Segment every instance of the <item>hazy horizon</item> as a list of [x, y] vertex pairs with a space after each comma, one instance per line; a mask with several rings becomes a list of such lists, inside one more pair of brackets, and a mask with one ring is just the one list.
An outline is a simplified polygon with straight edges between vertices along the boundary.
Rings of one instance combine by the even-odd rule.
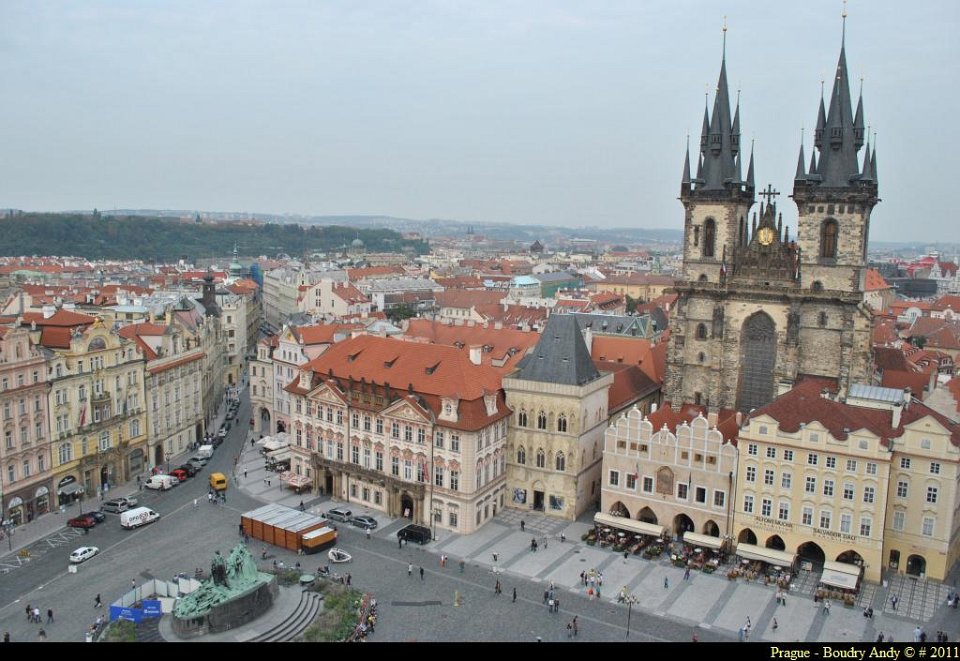
[[[808, 160], [822, 78], [829, 93], [840, 45], [842, 3], [832, 0], [777, 4], [748, 0], [658, 4], [627, 2], [350, 2], [212, 2], [91, 0], [83, 3], [8, 1], [0, 4], [0, 67], [8, 97], [0, 112], [6, 131], [0, 162], [0, 207], [42, 211], [126, 208], [184, 209], [313, 215], [364, 215], [571, 227], [682, 229], [683, 212], [677, 198], [686, 136], [697, 146], [706, 90], [711, 106], [721, 59], [723, 15], [727, 15], [727, 71], [733, 100], [741, 89], [742, 144], [755, 140], [757, 186], [778, 188], [785, 222], [795, 229], [796, 212], [790, 194], [803, 125]], [[959, 7], [940, 0], [904, 12], [902, 3], [852, 1], [848, 8], [846, 51], [851, 80], [864, 77], [865, 120], [878, 135], [879, 204], [872, 215], [871, 238], [880, 241], [956, 241], [955, 223], [938, 212], [939, 173], [947, 171], [958, 128], [950, 113], [956, 105]]]

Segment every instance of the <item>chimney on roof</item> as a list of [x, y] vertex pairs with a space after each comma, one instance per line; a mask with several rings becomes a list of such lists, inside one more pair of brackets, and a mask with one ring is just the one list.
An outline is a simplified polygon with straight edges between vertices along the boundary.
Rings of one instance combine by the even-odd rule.
[[656, 402], [652, 402], [654, 403], [651, 403], [650, 412], [652, 414], [656, 412], [658, 408], [658, 404]]
[[478, 345], [469, 345], [469, 358], [471, 363], [475, 365], [481, 365], [482, 353], [482, 346]]
[[903, 403], [904, 407], [908, 407], [911, 402], [912, 398], [912, 389], [909, 387], [904, 387], [904, 399]]
[[718, 411], [714, 408], [709, 410], [708, 411], [707, 416], [708, 428], [715, 428], [718, 423]]
[[892, 408], [892, 416], [891, 425], [893, 429], [897, 429], [900, 427], [903, 409], [905, 408], [906, 403], [896, 402]]
[[743, 421], [743, 414], [741, 411], [737, 411], [735, 416], [735, 420], [738, 427], [738, 428], [742, 425]]
[[42, 313], [44, 319], [48, 319], [54, 315], [56, 311], [56, 307], [53, 305], [47, 304], [42, 306]]

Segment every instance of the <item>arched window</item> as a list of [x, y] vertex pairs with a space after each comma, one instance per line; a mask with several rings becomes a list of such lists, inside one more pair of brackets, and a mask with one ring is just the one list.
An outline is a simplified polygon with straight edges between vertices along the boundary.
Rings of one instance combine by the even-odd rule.
[[819, 292], [823, 291], [823, 286], [821, 281], [814, 281], [812, 284], [812, 290], [815, 292]]
[[537, 428], [541, 430], [547, 430], [547, 417], [544, 411], [541, 410], [538, 414], [537, 419]]
[[560, 414], [557, 419], [557, 432], [567, 432], [567, 422], [566, 418], [564, 414]]
[[708, 280], [708, 276], [705, 274], [701, 274], [698, 278], [698, 282], [707, 282]]
[[821, 230], [821, 249], [820, 254], [821, 258], [836, 258], [837, 254], [838, 233], [838, 223], [834, 220], [830, 219], [823, 222]]
[[542, 448], [538, 448], [536, 456], [536, 468], [545, 468], [545, 454]]
[[565, 457], [563, 452], [558, 452], [556, 456], [556, 471], [565, 471]]
[[525, 409], [521, 409], [518, 414], [518, 426], [522, 427], [526, 427], [528, 423], [527, 416]]
[[60, 464], [64, 464], [70, 462], [72, 459], [72, 443], [65, 443], [59, 446], [58, 456]]
[[522, 446], [520, 446], [517, 451], [517, 463], [521, 465], [525, 465], [526, 461], [525, 452], [525, 448]]
[[699, 323], [696, 328], [696, 339], [701, 340], [707, 339], [707, 326], [703, 323]]
[[702, 256], [711, 258], [715, 256], [716, 225], [714, 220], [712, 218], [708, 218], [704, 223], [703, 244]]
[[703, 352], [699, 352], [698, 355], [698, 362], [700, 363], [704, 363], [705, 361], [705, 353]]
[[827, 316], [826, 312], [820, 312], [818, 318], [818, 322], [820, 327], [825, 327], [827, 324]]

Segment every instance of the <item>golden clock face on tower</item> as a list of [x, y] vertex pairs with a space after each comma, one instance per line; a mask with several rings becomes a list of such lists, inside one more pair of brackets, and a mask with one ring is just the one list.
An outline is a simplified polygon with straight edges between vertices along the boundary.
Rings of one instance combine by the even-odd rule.
[[769, 227], [764, 227], [758, 230], [757, 238], [760, 244], [765, 246], [770, 245], [773, 241], [775, 237], [775, 233], [773, 229]]

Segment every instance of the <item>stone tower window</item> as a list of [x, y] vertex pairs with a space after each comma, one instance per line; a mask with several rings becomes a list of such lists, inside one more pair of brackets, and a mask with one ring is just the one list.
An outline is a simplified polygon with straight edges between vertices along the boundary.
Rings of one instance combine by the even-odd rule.
[[705, 353], [701, 351], [698, 355], [698, 362], [700, 363], [704, 363], [705, 361]]
[[520, 446], [517, 451], [517, 463], [524, 466], [526, 462], [525, 449], [523, 446]]
[[698, 282], [707, 282], [708, 280], [708, 276], [705, 274], [701, 274], [698, 279]]
[[814, 292], [818, 292], [823, 291], [823, 287], [822, 282], [818, 281], [814, 281], [812, 284], [812, 289]]
[[836, 258], [837, 252], [838, 230], [838, 224], [835, 220], [829, 219], [822, 224], [821, 233], [821, 249], [820, 254], [821, 258], [827, 258], [831, 259]]
[[827, 316], [826, 312], [820, 312], [818, 318], [818, 323], [820, 327], [825, 327], [827, 324]]
[[537, 428], [542, 430], [546, 430], [547, 426], [547, 417], [544, 411], [541, 410], [538, 414], [537, 421]]
[[715, 256], [716, 224], [712, 218], [708, 218], [704, 224], [703, 251], [702, 253], [703, 257], [709, 257], [711, 258]]
[[525, 409], [521, 409], [518, 414], [518, 426], [525, 427], [528, 425], [527, 413]]
[[536, 455], [536, 468], [545, 468], [545, 454], [542, 448], [538, 448]]
[[699, 323], [696, 329], [696, 339], [703, 340], [707, 339], [707, 329], [705, 324]]
[[565, 471], [565, 457], [563, 452], [558, 452], [556, 456], [556, 471]]
[[557, 421], [557, 432], [567, 432], [567, 422], [566, 418], [564, 414], [559, 414]]

